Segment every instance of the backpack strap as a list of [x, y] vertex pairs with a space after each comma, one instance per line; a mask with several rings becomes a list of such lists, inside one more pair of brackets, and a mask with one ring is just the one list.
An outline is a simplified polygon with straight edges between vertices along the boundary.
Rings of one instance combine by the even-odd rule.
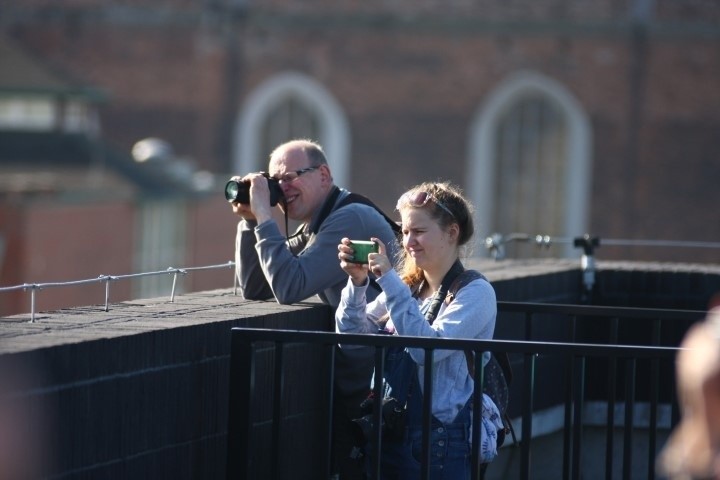
[[[445, 300], [446, 304], [452, 302], [461, 288], [476, 279], [481, 278], [489, 282], [487, 278], [479, 272], [474, 270], [465, 270], [454, 281], [449, 290]], [[499, 352], [492, 352], [492, 357], [488, 366], [495, 359], [504, 377], [506, 390], [508, 390], [512, 380], [512, 370], [507, 352], [503, 351]], [[508, 397], [506, 395], [505, 400], [505, 404], [501, 413], [501, 417], [504, 429], [498, 432], [497, 446], [499, 447], [503, 444], [508, 433], [512, 435], [514, 444], [517, 444], [514, 430], [506, 409]], [[473, 379], [475, 376], [474, 352], [470, 350], [464, 350], [469, 374]], [[497, 402], [499, 398], [492, 399]], [[501, 405], [497, 405], [499, 409]]]
[[[452, 284], [445, 299], [445, 304], [450, 304], [455, 298], [458, 291], [469, 283], [479, 278], [487, 280], [486, 277], [476, 270], [465, 270], [458, 276]], [[474, 378], [475, 374], [474, 356], [472, 351], [464, 349], [469, 375]]]
[[340, 190], [338, 186], [334, 186], [332, 190], [324, 204], [321, 210], [315, 223], [315, 227], [310, 231], [314, 234], [317, 234], [322, 224], [332, 211], [333, 211], [336, 200], [340, 194]]
[[[315, 223], [315, 227], [311, 232], [316, 235], [322, 224], [332, 211], [339, 209], [350, 204], [357, 203], [369, 206], [375, 209], [386, 221], [398, 239], [402, 238], [402, 230], [399, 224], [391, 219], [376, 205], [372, 201], [366, 197], [357, 193], [351, 192], [337, 204], [335, 208], [335, 203], [341, 192], [338, 186], [334, 186], [332, 191], [324, 204], [322, 209]], [[377, 283], [375, 279], [370, 276], [370, 286], [378, 292], [383, 291]]]
[[464, 270], [454, 281], [451, 285], [448, 291], [448, 294], [445, 300], [446, 304], [448, 304], [453, 301], [458, 291], [469, 283], [479, 278], [489, 282], [485, 276], [481, 273], [475, 270]]
[[[459, 290], [469, 283], [479, 278], [488, 281], [486, 277], [481, 273], [475, 270], [465, 270], [454, 281], [449, 290], [445, 300], [447, 305], [454, 300]], [[512, 378], [512, 370], [510, 365], [509, 358], [506, 352], [493, 352], [493, 355], [496, 359], [502, 370], [508, 385], [510, 385]], [[474, 367], [473, 354], [470, 350], [465, 350], [465, 354], [470, 375], [474, 377], [475, 370]]]
[[338, 208], [342, 207], [349, 204], [354, 203], [364, 204], [373, 208], [384, 218], [397, 237], [402, 237], [402, 230], [400, 225], [388, 216], [375, 204], [371, 200], [364, 196], [353, 192], [351, 192], [339, 203]]
[[339, 187], [335, 186], [330, 194], [328, 199], [325, 203], [315, 223], [315, 229], [312, 233], [316, 234], [322, 224], [332, 211], [339, 209], [350, 204], [357, 203], [369, 206], [375, 209], [385, 220], [397, 236], [402, 236], [402, 230], [400, 226], [390, 218], [376, 205], [372, 201], [366, 197], [357, 193], [351, 192], [344, 198], [335, 207], [335, 203], [340, 193]]

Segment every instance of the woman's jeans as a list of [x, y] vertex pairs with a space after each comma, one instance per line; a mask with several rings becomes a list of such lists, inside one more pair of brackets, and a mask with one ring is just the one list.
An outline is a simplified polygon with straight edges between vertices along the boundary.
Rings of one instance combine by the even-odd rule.
[[[431, 480], [470, 480], [470, 465], [471, 452], [469, 437], [469, 423], [465, 425], [456, 423], [444, 425], [434, 421], [431, 430], [429, 469]], [[422, 457], [422, 427], [409, 427], [407, 437], [402, 443], [385, 441], [382, 446], [381, 480], [416, 480], [420, 478]]]
[[[470, 480], [471, 441], [470, 434], [471, 418], [470, 399], [450, 424], [443, 424], [433, 416], [430, 433], [430, 456], [429, 460], [430, 478], [434, 480]], [[394, 441], [383, 439], [381, 451], [381, 480], [417, 480], [421, 474], [422, 450], [422, 395], [414, 362], [410, 361], [413, 365], [412, 372], [409, 377], [410, 381], [406, 425], [406, 432], [402, 441]]]

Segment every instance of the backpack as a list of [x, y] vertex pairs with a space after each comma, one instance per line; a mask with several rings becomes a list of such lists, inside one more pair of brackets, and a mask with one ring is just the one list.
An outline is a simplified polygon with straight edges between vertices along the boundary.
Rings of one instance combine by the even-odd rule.
[[350, 192], [335, 208], [335, 202], [340, 193], [340, 189], [335, 187], [329, 198], [325, 203], [323, 209], [320, 213], [316, 225], [320, 226], [331, 212], [335, 209], [339, 209], [345, 206], [353, 203], [357, 203], [369, 206], [375, 209], [385, 220], [398, 238], [402, 238], [402, 231], [401, 226], [390, 218], [377, 206], [369, 199], [362, 195], [352, 192]]
[[368, 198], [356, 193], [352, 192], [339, 203], [338, 208], [339, 208], [352, 203], [358, 203], [370, 206], [376, 210], [387, 222], [392, 230], [398, 238], [402, 238], [402, 229], [400, 225], [389, 217], [377, 206]]
[[[512, 369], [507, 352], [492, 352], [492, 356], [484, 368], [483, 376], [484, 380], [483, 393], [489, 396], [498, 408], [500, 412], [502, 421], [505, 428], [503, 432], [498, 432], [498, 448], [503, 444], [507, 433], [511, 433], [514, 442], [516, 442], [513, 428], [506, 411], [509, 403], [509, 387], [513, 379]], [[452, 302], [460, 289], [472, 281], [481, 278], [487, 281], [486, 277], [476, 270], [464, 270], [455, 279], [448, 290], [448, 294], [445, 299], [446, 304]], [[464, 350], [469, 374], [474, 377], [475, 372], [474, 351]]]
[[[338, 204], [335, 209], [335, 202], [340, 193], [340, 189], [336, 186], [332, 192], [328, 201], [326, 201], [324, 206], [318, 217], [318, 220], [316, 224], [318, 229], [333, 210], [338, 209], [350, 204], [357, 203], [369, 206], [376, 210], [386, 221], [395, 235], [396, 239], [400, 242], [402, 239], [402, 230], [401, 226], [384, 213], [381, 209], [365, 196], [351, 192], [342, 200]], [[371, 274], [369, 282], [370, 286], [378, 292], [380, 292], [381, 288]], [[312, 232], [317, 234], [317, 231]]]

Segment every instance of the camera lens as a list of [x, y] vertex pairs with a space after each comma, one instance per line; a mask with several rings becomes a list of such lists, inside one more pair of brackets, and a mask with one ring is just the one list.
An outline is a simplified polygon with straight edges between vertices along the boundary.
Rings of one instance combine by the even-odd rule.
[[225, 196], [228, 201], [232, 201], [237, 197], [238, 191], [238, 183], [234, 181], [230, 181], [226, 184], [225, 189]]
[[[250, 204], [250, 181], [237, 181], [231, 180], [226, 183], [224, 193], [226, 200], [231, 203], [236, 202], [243, 204]], [[273, 193], [273, 189], [271, 187], [271, 199], [270, 197], [271, 206], [277, 205], [277, 199], [282, 197], [282, 191], [278, 185], [279, 192]]]

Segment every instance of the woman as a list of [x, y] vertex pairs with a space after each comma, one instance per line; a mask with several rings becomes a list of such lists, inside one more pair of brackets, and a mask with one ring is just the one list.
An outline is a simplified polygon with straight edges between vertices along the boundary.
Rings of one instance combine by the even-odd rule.
[[[438, 313], [431, 323], [426, 317], [433, 296], [448, 273], [462, 268], [459, 258], [464, 246], [468, 244], [474, 231], [470, 204], [457, 189], [447, 183], [425, 183], [411, 189], [400, 197], [396, 207], [401, 216], [403, 232], [401, 274], [394, 270], [381, 242], [379, 252], [369, 254], [367, 265], [352, 263], [353, 250], [349, 239], [343, 238], [338, 248], [341, 268], [349, 275], [349, 280], [341, 295], [341, 301], [336, 313], [337, 331], [352, 333], [377, 333], [379, 327], [398, 335], [490, 339], [493, 335], [497, 310], [494, 289], [484, 278], [477, 278], [461, 288], [450, 303], [442, 302]], [[473, 385], [465, 352], [453, 350], [435, 350], [433, 356], [433, 427], [431, 431], [431, 470], [433, 479], [470, 479], [471, 410]], [[401, 441], [383, 440], [381, 464], [382, 479], [419, 479], [422, 450], [421, 416], [424, 367], [424, 350], [408, 349], [412, 367], [407, 407], [407, 433]], [[483, 394], [481, 457], [486, 463], [496, 456], [495, 435], [502, 426], [497, 408], [489, 397]], [[365, 295], [370, 270], [375, 276], [383, 291], [372, 303], [367, 304]]]

